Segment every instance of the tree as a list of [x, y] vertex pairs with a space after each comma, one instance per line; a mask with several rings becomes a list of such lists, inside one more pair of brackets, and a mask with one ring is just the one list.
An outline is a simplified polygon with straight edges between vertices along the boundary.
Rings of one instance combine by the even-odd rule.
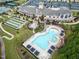
[[41, 21], [44, 21], [44, 17], [46, 16], [42, 15], [43, 16], [39, 17]]
[[[73, 25], [73, 28], [72, 29], [74, 29], [74, 32], [71, 31], [70, 34], [68, 35], [68, 32], [66, 31], [67, 32], [66, 35], [68, 35], [66, 38], [67, 40], [65, 42], [64, 46], [58, 50], [58, 53], [52, 57], [56, 59], [79, 59], [79, 29], [78, 28], [79, 27], [79, 24], [76, 25]], [[71, 27], [69, 26], [69, 28], [68, 27], [66, 27], [67, 25], [64, 26], [65, 29], [67, 29], [68, 28], [68, 29]], [[65, 27], [66, 27], [66, 28]], [[71, 30], [71, 29], [70, 29]], [[77, 33], [78, 32], [78, 33]]]
[[32, 19], [35, 19], [36, 17], [34, 13]]

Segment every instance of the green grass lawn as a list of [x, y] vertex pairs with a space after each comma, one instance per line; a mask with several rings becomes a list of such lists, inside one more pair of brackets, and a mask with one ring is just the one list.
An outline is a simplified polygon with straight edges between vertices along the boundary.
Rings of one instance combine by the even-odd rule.
[[[6, 53], [6, 59], [21, 59], [21, 55], [20, 57], [17, 50], [18, 47], [22, 45], [24, 41], [28, 39], [33, 33], [32, 34], [32, 30], [30, 30], [26, 27], [28, 26], [25, 26], [19, 30], [16, 30], [7, 26], [3, 24], [4, 25], [2, 25], [5, 30], [13, 34], [14, 34], [15, 38], [9, 41], [10, 40], [4, 39]], [[0, 22], [5, 22], [11, 18], [6, 17], [9, 15], [1, 15], [2, 17], [2, 19], [0, 19]], [[2, 31], [0, 31], [0, 35], [3, 36], [4, 35], [9, 36], [7, 34]], [[31, 55], [30, 53], [29, 56]], [[20, 0], [22, 1], [24, 0]], [[15, 13], [15, 15], [16, 15], [16, 14]], [[32, 58], [32, 57], [31, 56], [31, 58]]]
[[4, 40], [6, 51], [6, 59], [21, 59], [21, 58], [17, 52], [16, 49], [18, 46], [22, 45], [23, 42], [33, 34], [32, 31], [27, 28], [23, 28], [19, 30], [16, 30], [3, 25], [4, 29], [14, 34], [15, 36], [15, 38], [9, 41], [10, 40], [4, 39]]
[[[21, 46], [25, 40], [26, 40], [33, 35], [32, 30], [28, 29], [27, 26], [25, 26], [22, 28], [18, 30], [16, 30], [3, 24], [4, 25], [2, 25], [5, 30], [13, 34], [14, 34], [15, 38], [9, 41], [10, 40], [4, 39], [4, 40], [6, 52], [6, 59], [21, 59], [21, 58], [18, 53], [17, 48]], [[40, 26], [37, 30], [36, 28], [36, 32], [42, 31], [43, 29], [43, 24], [41, 25], [40, 23]], [[2, 37], [4, 35], [8, 36], [8, 35], [1, 31], [2, 35], [1, 33]], [[29, 54], [30, 56], [32, 55], [30, 54]], [[26, 51], [27, 51], [27, 50], [26, 49]]]
[[79, 11], [72, 11], [72, 15], [78, 17], [79, 17]]

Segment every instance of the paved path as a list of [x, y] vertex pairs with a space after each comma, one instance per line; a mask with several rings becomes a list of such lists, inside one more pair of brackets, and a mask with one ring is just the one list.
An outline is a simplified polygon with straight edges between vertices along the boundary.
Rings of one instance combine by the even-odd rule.
[[3, 36], [1, 37], [9, 40], [10, 40], [14, 38], [14, 35], [10, 33], [3, 29], [5, 28], [2, 27], [2, 23], [1, 21], [0, 26], [1, 30], [10, 36], [12, 37]]
[[79, 23], [79, 21], [72, 23], [60, 23], [58, 24], [70, 25], [74, 25]]
[[5, 59], [5, 46], [2, 38], [0, 37], [1, 49], [1, 59]]

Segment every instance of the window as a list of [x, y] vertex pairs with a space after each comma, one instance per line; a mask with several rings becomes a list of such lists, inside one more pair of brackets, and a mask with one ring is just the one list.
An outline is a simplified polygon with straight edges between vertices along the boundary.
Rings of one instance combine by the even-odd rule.
[[61, 18], [63, 18], [63, 15], [61, 15]]
[[65, 15], [65, 18], [67, 18], [67, 15]]

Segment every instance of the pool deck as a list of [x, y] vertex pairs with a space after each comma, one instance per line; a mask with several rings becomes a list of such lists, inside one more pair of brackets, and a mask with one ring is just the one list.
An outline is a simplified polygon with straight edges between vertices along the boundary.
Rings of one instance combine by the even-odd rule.
[[[65, 36], [65, 34], [62, 36], [60, 36], [61, 30], [64, 30], [62, 28], [57, 26], [51, 25], [47, 25], [45, 29], [41, 32], [39, 32], [35, 34], [32, 36], [30, 37], [32, 38], [30, 38], [23, 43], [23, 46], [29, 50], [30, 52], [34, 54], [34, 52], [31, 52], [30, 49], [27, 48], [28, 43], [29, 44], [38, 51], [40, 52], [38, 56], [36, 56], [37, 58], [42, 59], [48, 59], [52, 56], [48, 53], [47, 52], [50, 48], [50, 46], [53, 46], [51, 45], [56, 46], [58, 43], [59, 42], [61, 42], [61, 40], [59, 40]], [[37, 46], [38, 45], [31, 43], [36, 39], [32, 39], [37, 37], [39, 37], [37, 36], [43, 35], [47, 33], [49, 29], [56, 29], [58, 31], [57, 34], [58, 32], [57, 37], [57, 42], [54, 43], [51, 42], [51, 40], [48, 48], [44, 50]], [[53, 52], [54, 52], [54, 51], [53, 50]]]

